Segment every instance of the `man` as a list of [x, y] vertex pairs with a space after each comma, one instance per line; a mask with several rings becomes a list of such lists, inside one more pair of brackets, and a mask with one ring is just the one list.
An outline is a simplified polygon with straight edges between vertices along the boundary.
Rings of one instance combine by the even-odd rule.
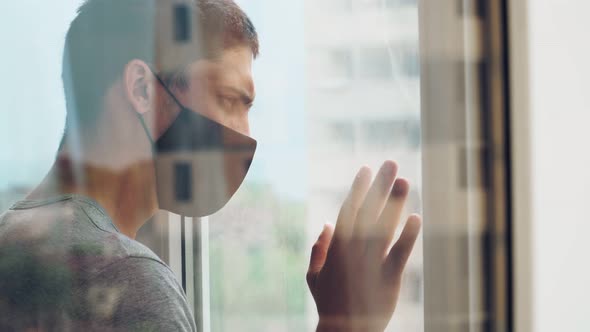
[[[258, 53], [258, 38], [252, 22], [232, 0], [88, 0], [80, 9], [67, 34], [64, 53], [63, 76], [67, 107], [66, 129], [55, 163], [43, 182], [0, 218], [0, 330], [195, 331], [195, 325], [183, 291], [169, 268], [149, 249], [133, 240], [139, 228], [160, 208], [197, 216], [218, 210], [237, 188], [247, 170], [255, 143], [249, 136], [248, 111], [255, 97], [251, 66]], [[371, 172], [366, 166], [360, 170], [340, 211], [336, 228], [327, 225], [313, 248], [307, 280], [318, 308], [318, 331], [379, 331], [384, 329], [395, 308], [403, 269], [420, 229], [420, 218], [414, 215], [408, 220], [400, 238], [390, 250], [393, 237], [410, 186], [406, 180], [397, 177], [397, 164], [386, 160], [371, 185]], [[168, 162], [181, 155], [200, 166], [194, 175], [191, 166], [177, 168], [182, 175], [172, 189]], [[219, 184], [224, 188], [206, 187], [203, 183]], [[221, 174], [222, 182], [207, 182]]]

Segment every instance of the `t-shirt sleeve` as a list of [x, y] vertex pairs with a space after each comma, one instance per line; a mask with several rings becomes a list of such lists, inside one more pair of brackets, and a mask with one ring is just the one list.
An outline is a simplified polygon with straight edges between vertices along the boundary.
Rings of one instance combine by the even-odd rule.
[[149, 258], [139, 257], [127, 257], [105, 269], [91, 280], [86, 287], [86, 303], [94, 322], [100, 322], [107, 330], [122, 331], [196, 331], [194, 319], [185, 297], [184, 292], [170, 269], [161, 262]]

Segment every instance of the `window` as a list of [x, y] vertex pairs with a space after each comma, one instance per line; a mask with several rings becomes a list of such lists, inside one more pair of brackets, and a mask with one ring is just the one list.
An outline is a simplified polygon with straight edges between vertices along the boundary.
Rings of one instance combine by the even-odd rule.
[[405, 76], [409, 78], [418, 79], [420, 72], [420, 64], [419, 57], [417, 53], [417, 46], [407, 46], [405, 47], [401, 47], [398, 52], [400, 59], [400, 66]]
[[324, 8], [327, 10], [342, 11], [348, 11], [352, 10], [353, 2], [356, 0], [321, 0], [322, 6]]
[[[288, 94], [290, 100], [305, 99], [305, 104], [285, 104], [284, 100], [263, 101], [264, 105], [256, 106], [252, 113], [254, 130], [262, 135], [261, 141], [267, 144], [252, 165], [262, 171], [248, 181], [224, 209], [209, 218], [210, 237], [211, 331], [311, 331], [317, 318], [313, 301], [306, 291], [305, 281], [299, 273], [308, 263], [309, 249], [325, 222], [334, 222], [355, 171], [367, 162], [375, 169], [384, 158], [396, 158], [414, 187], [407, 210], [421, 209], [419, 100], [415, 100], [414, 107], [391, 106], [391, 94], [402, 93], [395, 79], [418, 76], [414, 68], [408, 68], [418, 63], [417, 41], [415, 37], [417, 25], [399, 30], [413, 30], [413, 34], [404, 37], [412, 42], [396, 65], [393, 66], [386, 42], [365, 45], [355, 29], [365, 18], [362, 11], [354, 9], [344, 16], [341, 12], [325, 10], [322, 2], [306, 1], [304, 5], [293, 5], [288, 23], [272, 27], [267, 21], [277, 22], [271, 14], [275, 8], [282, 7], [272, 0], [244, 2], [255, 23], [261, 19], [262, 48], [271, 53], [276, 40], [292, 40], [290, 44], [282, 43], [282, 54], [291, 54], [289, 68], [285, 68], [283, 56], [267, 54], [257, 60], [255, 76], [260, 99], [267, 94], [282, 96]], [[419, 242], [408, 269], [398, 313], [387, 331], [423, 331], [422, 291], [423, 269]], [[331, 25], [348, 26], [332, 38]], [[416, 99], [418, 95], [418, 85], [404, 85]], [[363, 34], [380, 34], [379, 30], [365, 30]], [[407, 15], [416, 15], [417, 7], [413, 8]]]
[[353, 77], [354, 71], [353, 54], [351, 49], [341, 48], [336, 48], [334, 49], [329, 49], [313, 52], [317, 55], [310, 60], [310, 66], [309, 70], [314, 72], [317, 77], [317, 81], [314, 86], [330, 89], [345, 87]]
[[189, 186], [192, 182], [191, 172], [192, 168], [190, 164], [185, 162], [186, 163], [177, 163], [174, 170], [175, 178], [175, 196], [176, 200], [184, 202], [192, 200], [192, 186]]
[[326, 89], [335, 89], [350, 88], [354, 80], [368, 80], [386, 82], [394, 79], [402, 81], [406, 84], [411, 84], [410, 80], [417, 80], [420, 72], [419, 58], [417, 52], [417, 45], [387, 43], [387, 45], [377, 46], [349, 46], [349, 48], [327, 48], [313, 52], [310, 58], [309, 71], [314, 73], [314, 77], [317, 77], [317, 81], [313, 82], [314, 86]]
[[392, 72], [390, 56], [386, 47], [373, 47], [369, 48], [361, 48], [359, 51], [359, 58], [358, 75], [360, 78], [375, 79], [388, 79], [392, 77]]
[[412, 7], [416, 7], [418, 3], [416, 2], [419, 0], [385, 0], [386, 6], [390, 8], [397, 8], [405, 6]]
[[417, 8], [417, 0], [356, 0], [359, 9], [382, 9], [380, 10], [386, 9], [397, 10], [402, 9], [406, 7], [413, 8]]
[[336, 122], [331, 124], [330, 129], [331, 135], [330, 135], [333, 140], [346, 143], [348, 145], [352, 145], [355, 140], [355, 129], [353, 123]]
[[418, 152], [418, 147], [415, 140], [419, 133], [415, 133], [415, 126], [413, 129], [411, 120], [401, 119], [397, 120], [390, 120], [385, 119], [381, 120], [369, 120], [362, 123], [362, 130], [361, 128], [363, 146], [368, 149], [382, 148], [413, 149]]
[[[356, 171], [366, 163], [376, 170], [385, 159], [395, 159], [413, 186], [406, 212], [421, 212], [421, 157], [418, 84], [406, 84], [405, 79], [419, 80], [417, 22], [411, 19], [388, 22], [393, 26], [400, 25], [400, 37], [408, 46], [399, 51], [388, 39], [374, 40], [383, 33], [383, 27], [372, 23], [362, 8], [385, 5], [400, 16], [417, 16], [416, 1], [313, 0], [289, 2], [270, 0], [238, 0], [259, 31], [261, 54], [253, 63], [257, 98], [249, 114], [252, 134], [257, 138], [258, 148], [246, 180], [228, 203], [218, 212], [204, 218], [191, 218], [162, 211], [151, 218], [139, 232], [137, 238], [168, 264], [185, 290], [198, 327], [203, 331], [311, 331], [317, 322], [316, 307], [304, 281], [311, 247], [326, 222], [334, 222]], [[83, 0], [31, 4], [17, 1], [5, 1], [1, 3], [0, 44], [12, 45], [0, 57], [8, 65], [6, 75], [12, 78], [1, 82], [0, 109], [11, 111], [0, 113], [0, 210], [4, 211], [40, 183], [52, 164], [63, 133], [66, 105], [61, 78], [62, 47], [67, 28]], [[423, 272], [421, 243], [419, 239], [408, 266], [398, 307], [387, 331], [423, 332]], [[171, 163], [170, 189], [178, 203], [189, 202], [203, 192], [186, 184], [199, 180], [199, 169], [183, 161]], [[197, 35], [189, 28], [191, 20], [183, 6], [171, 9], [170, 36], [183, 45]], [[35, 76], [35, 98], [31, 98], [31, 89], [24, 89]]]

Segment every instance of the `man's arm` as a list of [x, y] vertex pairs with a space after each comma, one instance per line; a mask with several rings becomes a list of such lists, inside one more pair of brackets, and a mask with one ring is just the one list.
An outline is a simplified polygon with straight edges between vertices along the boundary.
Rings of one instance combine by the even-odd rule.
[[391, 247], [393, 240], [409, 190], [409, 183], [404, 178], [397, 178], [398, 165], [391, 161], [385, 161], [371, 186], [371, 171], [366, 166], [360, 170], [340, 211], [336, 227], [327, 225], [312, 249], [310, 265], [307, 276], [307, 281], [317, 306], [320, 319], [317, 331], [383, 331], [389, 322], [397, 304], [403, 271], [421, 227], [421, 218], [417, 215], [410, 216], [398, 241]]

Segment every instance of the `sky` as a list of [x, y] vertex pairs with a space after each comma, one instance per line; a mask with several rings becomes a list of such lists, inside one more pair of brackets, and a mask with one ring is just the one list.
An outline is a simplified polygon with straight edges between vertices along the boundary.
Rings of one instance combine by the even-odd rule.
[[[3, 15], [0, 25], [0, 45], [3, 45], [0, 91], [0, 191], [16, 187], [32, 187], [41, 180], [51, 165], [62, 133], [65, 117], [65, 105], [60, 75], [63, 44], [68, 25], [81, 1], [77, 0], [44, 1], [36, 0], [0, 1], [0, 11]], [[261, 45], [261, 54], [254, 64], [254, 77], [257, 89], [257, 98], [250, 117], [254, 137], [259, 141], [259, 147], [247, 181], [270, 183], [278, 193], [294, 197], [304, 197], [306, 189], [306, 138], [304, 106], [304, 77], [303, 2], [292, 2], [272, 0], [242, 0], [238, 2], [251, 17], [259, 32]], [[267, 13], [289, 13], [289, 15], [271, 15]]]
[[65, 105], [60, 77], [62, 46], [68, 23], [73, 17], [78, 1], [73, 0], [49, 2], [27, 0], [23, 1], [0, 1], [0, 13], [3, 13], [0, 25], [0, 45], [2, 45], [2, 59], [0, 87], [0, 190], [14, 186], [29, 186], [39, 181], [50, 166], [62, 133], [65, 116]]

